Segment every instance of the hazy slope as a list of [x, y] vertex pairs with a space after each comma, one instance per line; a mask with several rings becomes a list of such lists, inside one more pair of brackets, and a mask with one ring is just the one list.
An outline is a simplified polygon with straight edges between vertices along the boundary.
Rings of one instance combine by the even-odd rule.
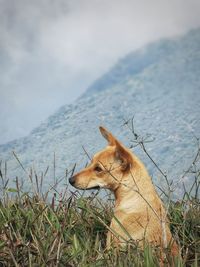
[[[12, 156], [12, 149], [16, 152], [26, 168], [34, 163], [35, 169], [44, 170], [48, 164], [53, 169], [53, 155], [56, 154], [56, 172], [58, 176], [64, 175], [66, 168], [70, 168], [75, 162], [80, 166], [85, 164], [87, 159], [81, 147], [83, 144], [87, 151], [91, 154], [103, 147], [105, 143], [98, 131], [99, 124], [104, 125], [129, 146], [132, 137], [127, 129], [122, 127], [123, 119], [127, 119], [135, 115], [135, 126], [139, 133], [144, 135], [149, 133], [156, 139], [147, 145], [152, 156], [164, 171], [168, 172], [170, 179], [176, 179], [188, 167], [194, 156], [196, 148], [194, 135], [200, 136], [200, 122], [199, 118], [200, 108], [200, 30], [195, 30], [175, 40], [164, 40], [132, 53], [121, 60], [107, 73], [93, 84], [84, 95], [71, 105], [67, 105], [62, 107], [37, 128], [27, 137], [0, 146], [0, 159], [8, 159], [8, 168], [10, 177], [14, 177], [21, 172], [17, 162]], [[156, 182], [158, 181], [159, 175], [144, 155], [136, 147], [135, 152], [140, 155], [146, 163]], [[50, 174], [46, 184], [53, 182]]]

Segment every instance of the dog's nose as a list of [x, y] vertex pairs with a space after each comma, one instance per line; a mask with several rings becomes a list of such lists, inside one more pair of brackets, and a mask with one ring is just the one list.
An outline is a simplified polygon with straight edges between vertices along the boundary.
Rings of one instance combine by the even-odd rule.
[[69, 178], [69, 183], [73, 186], [75, 183], [75, 176], [73, 176]]

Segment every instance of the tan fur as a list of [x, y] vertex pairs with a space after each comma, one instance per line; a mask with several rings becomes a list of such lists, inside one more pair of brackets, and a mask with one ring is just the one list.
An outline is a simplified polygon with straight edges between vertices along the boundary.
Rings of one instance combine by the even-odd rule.
[[131, 239], [139, 242], [142, 247], [145, 242], [161, 247], [161, 249], [170, 247], [172, 255], [178, 255], [178, 247], [171, 234], [164, 207], [161, 200], [156, 192], [150, 177], [144, 165], [130, 150], [125, 147], [110, 133], [105, 128], [101, 127], [100, 128], [101, 133], [108, 142], [108, 146], [94, 156], [90, 165], [70, 179], [70, 183], [78, 189], [91, 189], [97, 187], [110, 189], [115, 194], [115, 203], [114, 216], [110, 224], [111, 231], [108, 232], [107, 241], [107, 248], [109, 248], [113, 245], [119, 245], [121, 246]]

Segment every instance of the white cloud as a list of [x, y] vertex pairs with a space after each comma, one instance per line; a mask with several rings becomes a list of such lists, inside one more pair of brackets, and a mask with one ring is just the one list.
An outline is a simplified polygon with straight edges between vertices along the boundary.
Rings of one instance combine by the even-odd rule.
[[157, 0], [109, 0], [67, 0], [59, 0], [55, 1], [41, 0], [28, 1], [24, 0], [0, 0], [0, 53], [1, 59], [0, 68], [1, 72], [0, 81], [0, 119], [4, 121], [2, 127], [3, 131], [0, 135], [0, 143], [26, 134], [35, 126], [62, 104], [68, 103], [77, 97], [90, 83], [113, 65], [116, 61], [127, 53], [159, 38], [181, 34], [192, 28], [200, 26], [200, 0], [175, 0], [171, 1]]

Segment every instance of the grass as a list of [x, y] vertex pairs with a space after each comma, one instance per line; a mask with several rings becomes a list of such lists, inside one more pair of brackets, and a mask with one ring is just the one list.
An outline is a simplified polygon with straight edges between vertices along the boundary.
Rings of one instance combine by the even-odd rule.
[[[51, 187], [45, 194], [42, 188], [42, 184], [47, 172], [44, 175], [40, 176], [33, 172], [27, 174], [32, 186], [31, 192], [25, 192], [20, 184], [19, 179], [16, 177], [16, 185], [10, 189], [9, 185], [9, 181], [6, 177], [6, 164], [4, 167], [0, 164], [1, 193], [0, 204], [0, 266], [27, 266], [34, 267], [38, 266], [93, 267], [103, 266], [112, 267], [144, 266], [149, 267], [159, 266], [159, 253], [158, 248], [147, 246], [142, 251], [134, 241], [128, 243], [126, 249], [122, 250], [106, 250], [106, 234], [109, 228], [109, 223], [113, 214], [113, 200], [108, 197], [106, 201], [102, 201], [98, 194], [91, 193], [89, 197], [77, 191], [72, 193], [68, 189], [62, 194], [56, 191], [55, 187]], [[172, 259], [166, 256], [165, 266], [191, 266], [196, 267], [200, 266], [200, 206], [199, 191], [200, 183], [199, 179], [200, 175], [200, 171], [198, 167], [200, 150], [198, 148], [198, 152], [191, 165], [181, 178], [186, 175], [190, 175], [194, 182], [188, 190], [185, 189], [185, 192], [181, 199], [174, 201], [171, 197], [170, 183], [168, 181], [169, 190], [163, 194], [171, 226], [171, 230], [181, 249], [182, 257]], [[139, 136], [134, 131], [132, 126], [132, 132], [135, 137], [135, 142], [140, 145], [149, 158], [151, 158]]]
[[[0, 204], [0, 266], [89, 266], [159, 266], [159, 258], [157, 255], [156, 248], [150, 247], [146, 247], [144, 251], [141, 251], [134, 242], [130, 243], [125, 251], [116, 251], [114, 250], [106, 251], [105, 247], [107, 227], [112, 216], [113, 201], [103, 201], [96, 195], [92, 193], [90, 197], [86, 197], [77, 192], [69, 194], [60, 195], [56, 192], [51, 196], [51, 200], [47, 200], [47, 195], [34, 190], [36, 193], [23, 193], [16, 185], [16, 188], [4, 188]], [[200, 266], [200, 202], [198, 198], [186, 193], [182, 199], [175, 202], [168, 199], [168, 208], [172, 231], [181, 247], [182, 253], [182, 259], [176, 259], [176, 266]], [[2, 172], [0, 172], [2, 180], [3, 179]]]

